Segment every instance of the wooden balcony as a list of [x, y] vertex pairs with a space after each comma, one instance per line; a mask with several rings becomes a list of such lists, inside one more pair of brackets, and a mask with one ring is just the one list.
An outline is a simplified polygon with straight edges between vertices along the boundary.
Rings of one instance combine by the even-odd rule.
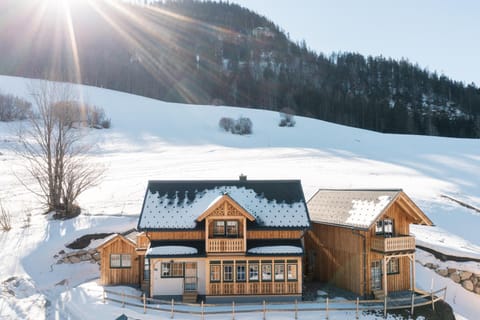
[[294, 281], [290, 281], [288, 282], [267, 282], [259, 283], [261, 282], [225, 283], [210, 283], [209, 288], [209, 295], [214, 295], [218, 296], [225, 295], [260, 295], [283, 294], [301, 294], [298, 290], [298, 282]]
[[212, 253], [219, 253], [240, 252], [245, 252], [246, 249], [244, 245], [244, 239], [242, 238], [229, 239], [221, 238], [216, 238], [212, 239], [207, 239], [207, 252]]
[[415, 251], [415, 238], [411, 236], [397, 236], [388, 238], [382, 237], [372, 237], [371, 248], [372, 250], [385, 253], [389, 253], [403, 251]]

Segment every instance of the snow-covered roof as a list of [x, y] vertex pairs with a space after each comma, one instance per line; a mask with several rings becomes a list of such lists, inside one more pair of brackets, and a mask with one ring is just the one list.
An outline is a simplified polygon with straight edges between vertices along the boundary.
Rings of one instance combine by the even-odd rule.
[[308, 208], [312, 221], [322, 223], [365, 229], [368, 229], [397, 197], [403, 191], [399, 190], [319, 190], [308, 202]]
[[233, 181], [149, 181], [138, 225], [138, 230], [179, 229], [192, 229], [197, 227], [196, 219], [211, 206], [216, 203], [220, 196], [227, 194], [231, 198], [256, 219], [252, 227], [271, 228], [304, 228], [309, 227], [310, 223], [301, 185], [299, 180], [247, 181], [237, 180]]
[[277, 254], [275, 255], [282, 254], [300, 254], [304, 253], [302, 248], [297, 246], [283, 245], [279, 245], [277, 246], [268, 246], [254, 247], [248, 250], [248, 253], [253, 254]]
[[147, 250], [146, 255], [149, 256], [155, 255], [168, 256], [173, 255], [171, 256], [178, 255], [194, 255], [198, 254], [198, 250], [195, 248], [187, 246], [171, 245], [168, 245], [164, 246], [152, 247]]

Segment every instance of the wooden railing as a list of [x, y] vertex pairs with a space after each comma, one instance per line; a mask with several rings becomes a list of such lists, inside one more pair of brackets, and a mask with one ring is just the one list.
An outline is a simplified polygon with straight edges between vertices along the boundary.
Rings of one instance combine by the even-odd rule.
[[242, 238], [237, 238], [235, 239], [208, 239], [207, 242], [207, 252], [244, 252], [245, 250], [244, 243], [244, 239]]
[[371, 248], [376, 251], [383, 252], [409, 251], [415, 250], [415, 238], [411, 236], [399, 236], [395, 237], [388, 238], [380, 237], [376, 237], [372, 238]]
[[290, 281], [288, 282], [264, 282], [262, 283], [258, 282], [246, 283], [248, 282], [236, 283], [211, 283], [209, 286], [209, 291], [208, 295], [216, 296], [225, 295], [260, 295], [283, 294], [299, 294], [298, 287], [298, 282], [294, 281]]

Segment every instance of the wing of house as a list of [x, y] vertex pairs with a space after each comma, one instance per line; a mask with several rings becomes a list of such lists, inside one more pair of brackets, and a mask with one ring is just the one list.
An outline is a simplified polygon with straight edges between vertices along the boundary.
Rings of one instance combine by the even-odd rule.
[[307, 273], [315, 279], [333, 284], [361, 295], [368, 295], [373, 293], [380, 298], [390, 291], [415, 290], [415, 238], [410, 235], [409, 228], [410, 223], [432, 225], [430, 220], [402, 190], [319, 190], [307, 203], [312, 222], [312, 228], [308, 232], [305, 242], [307, 253]]
[[[227, 181], [149, 181], [137, 228], [139, 232], [133, 254], [129, 251], [124, 253], [117, 250], [131, 250], [130, 246], [117, 246], [114, 251], [110, 246], [115, 243], [111, 239], [102, 246], [102, 284], [120, 284], [126, 277], [112, 276], [121, 271], [135, 273], [133, 265], [138, 265], [138, 274], [132, 276], [150, 296], [190, 300], [196, 300], [198, 295], [204, 296], [206, 302], [256, 299], [267, 300], [300, 299], [302, 292], [302, 258], [304, 253], [302, 240], [305, 230], [310, 227], [310, 221], [300, 181], [296, 180], [253, 181], [241, 176], [241, 180]], [[132, 262], [118, 265], [115, 260], [119, 254], [121, 262], [130, 255]], [[116, 241], [124, 241], [118, 236]]]

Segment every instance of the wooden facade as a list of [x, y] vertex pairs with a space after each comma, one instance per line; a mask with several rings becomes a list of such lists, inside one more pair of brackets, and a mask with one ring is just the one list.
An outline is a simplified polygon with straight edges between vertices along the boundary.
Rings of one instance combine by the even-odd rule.
[[[430, 220], [422, 213], [404, 193], [400, 192], [368, 228], [361, 228], [353, 226], [329, 224], [317, 221], [312, 216], [312, 226], [305, 238], [305, 247], [307, 254], [307, 272], [314, 280], [328, 282], [362, 296], [373, 294], [377, 297], [382, 297], [393, 291], [415, 290], [415, 237], [410, 236], [409, 225], [413, 223], [431, 224]], [[386, 234], [378, 234], [377, 221], [390, 221], [392, 230]]]
[[[127, 239], [121, 235], [117, 235], [97, 248], [100, 252], [101, 258], [100, 275], [101, 273], [100, 282], [103, 285], [132, 285], [136, 286], [140, 285], [141, 279], [141, 270], [143, 270], [143, 259], [141, 259], [136, 249], [136, 244]], [[120, 256], [121, 262], [125, 265], [116, 266], [112, 265], [112, 254], [116, 257]], [[128, 264], [127, 260], [130, 260]]]

